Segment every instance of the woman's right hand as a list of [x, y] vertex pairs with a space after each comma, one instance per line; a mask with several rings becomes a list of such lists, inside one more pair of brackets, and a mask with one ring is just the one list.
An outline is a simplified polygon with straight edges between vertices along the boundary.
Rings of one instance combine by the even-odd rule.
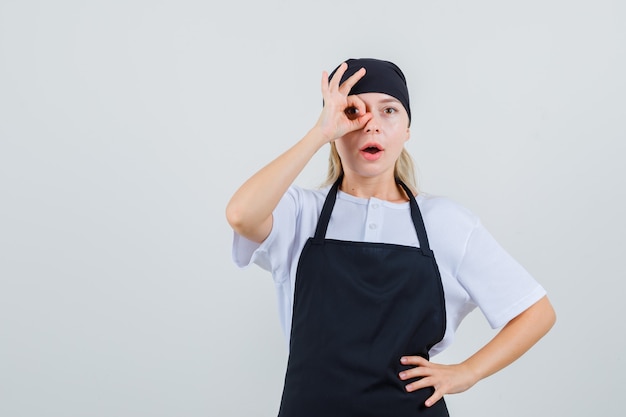
[[251, 177], [235, 192], [228, 205], [226, 211], [228, 222], [236, 233], [252, 241], [261, 242], [270, 234], [273, 222], [273, 211], [288, 188], [316, 152], [324, 145], [348, 133], [364, 127], [373, 116], [367, 112], [365, 104], [355, 95], [348, 96], [351, 89], [366, 73], [363, 67], [340, 85], [340, 81], [347, 68], [347, 64], [343, 63], [329, 81], [327, 72], [323, 72], [322, 87], [324, 106], [317, 123], [300, 141], [268, 164]]
[[366, 70], [363, 67], [347, 79], [340, 85], [340, 81], [348, 66], [344, 61], [339, 67], [331, 79], [329, 81], [327, 72], [324, 71], [322, 75], [322, 93], [324, 102], [324, 106], [316, 125], [320, 132], [327, 142], [331, 142], [350, 132], [363, 128], [372, 117], [371, 113], [367, 113], [365, 105], [356, 95], [348, 95], [351, 89], [365, 74]]

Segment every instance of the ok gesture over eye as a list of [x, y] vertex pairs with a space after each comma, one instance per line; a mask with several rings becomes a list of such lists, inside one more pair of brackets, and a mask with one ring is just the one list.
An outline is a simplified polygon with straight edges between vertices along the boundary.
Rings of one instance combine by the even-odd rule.
[[333, 77], [329, 81], [327, 72], [323, 72], [322, 79], [322, 93], [324, 101], [324, 107], [318, 120], [317, 125], [325, 138], [330, 142], [350, 132], [364, 127], [371, 118], [371, 114], [366, 111], [365, 104], [355, 95], [348, 95], [353, 86], [365, 75], [366, 70], [362, 68], [340, 84], [341, 79], [348, 67], [344, 62], [337, 70]]

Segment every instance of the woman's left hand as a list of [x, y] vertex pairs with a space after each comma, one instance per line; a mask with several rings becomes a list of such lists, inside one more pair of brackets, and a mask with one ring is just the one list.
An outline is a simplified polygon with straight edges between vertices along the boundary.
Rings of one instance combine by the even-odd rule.
[[462, 364], [450, 365], [445, 365], [433, 363], [420, 356], [406, 356], [401, 358], [402, 365], [415, 365], [415, 367], [401, 372], [399, 376], [402, 381], [415, 378], [422, 378], [406, 385], [406, 391], [412, 392], [425, 387], [433, 387], [435, 391], [432, 396], [427, 399], [425, 404], [428, 408], [441, 399], [446, 394], [451, 394], [463, 392], [472, 387], [479, 380], [467, 365]]
[[518, 358], [540, 339], [554, 324], [556, 317], [549, 299], [545, 296], [507, 323], [497, 335], [478, 351], [460, 364], [452, 365], [435, 364], [419, 356], [405, 356], [401, 358], [401, 364], [416, 366], [398, 374], [401, 380], [421, 378], [417, 381], [407, 384], [406, 389], [410, 392], [426, 387], [434, 387], [435, 391], [424, 404], [430, 407], [447, 394], [459, 393], [465, 391], [474, 385], [480, 380], [489, 376], [503, 368]]

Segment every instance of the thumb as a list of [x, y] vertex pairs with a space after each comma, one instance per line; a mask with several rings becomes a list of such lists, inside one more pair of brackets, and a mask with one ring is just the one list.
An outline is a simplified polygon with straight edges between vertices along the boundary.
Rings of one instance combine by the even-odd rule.
[[357, 130], [362, 128], [372, 119], [373, 115], [369, 112], [367, 112], [358, 117], [354, 119], [350, 120], [350, 125], [351, 131]]

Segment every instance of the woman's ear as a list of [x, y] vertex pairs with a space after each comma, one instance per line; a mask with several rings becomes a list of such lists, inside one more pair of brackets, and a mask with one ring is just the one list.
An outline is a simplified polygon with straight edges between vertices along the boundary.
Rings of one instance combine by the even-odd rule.
[[406, 135], [405, 142], [409, 140], [410, 138], [410, 127], [407, 127], [406, 131]]

